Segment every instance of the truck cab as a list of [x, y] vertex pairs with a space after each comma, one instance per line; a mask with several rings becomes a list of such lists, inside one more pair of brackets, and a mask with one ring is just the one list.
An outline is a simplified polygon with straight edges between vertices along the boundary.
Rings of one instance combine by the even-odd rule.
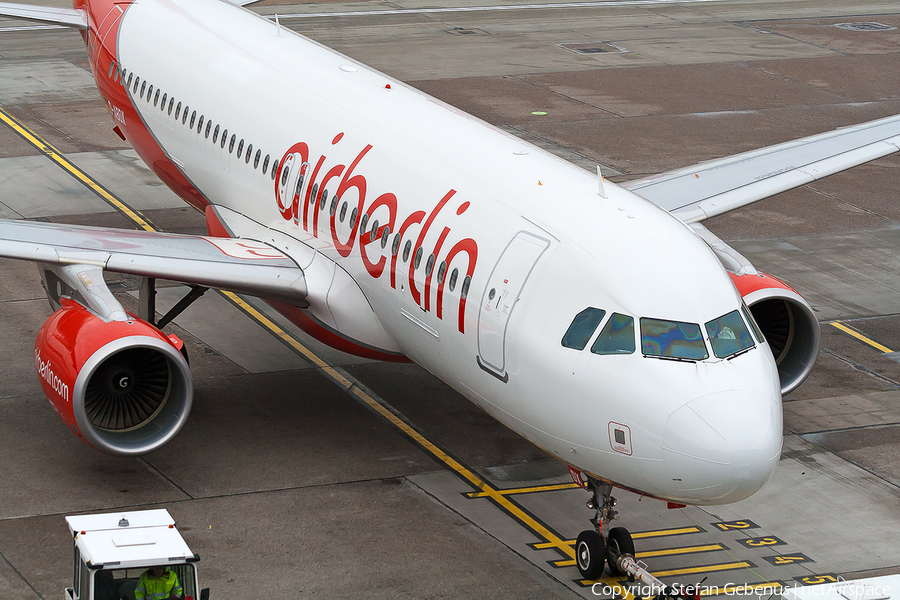
[[136, 600], [135, 592], [142, 574], [153, 566], [174, 572], [182, 591], [179, 597], [185, 600], [209, 600], [209, 588], [200, 591], [196, 566], [200, 556], [190, 550], [167, 510], [157, 509], [144, 511], [130, 511], [92, 515], [67, 516], [66, 521], [74, 540], [74, 575], [73, 586], [66, 589], [66, 600]]

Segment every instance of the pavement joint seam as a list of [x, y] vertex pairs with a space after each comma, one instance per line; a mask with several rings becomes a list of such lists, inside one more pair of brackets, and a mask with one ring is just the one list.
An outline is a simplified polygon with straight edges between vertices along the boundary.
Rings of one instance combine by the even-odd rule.
[[900, 383], [881, 374], [839, 353], [827, 348], [822, 348], [820, 352], [846, 363], [859, 372], [879, 380], [888, 385], [893, 389], [900, 389]]
[[44, 600], [44, 597], [25, 577], [9, 560], [1, 551], [0, 556], [7, 565], [15, 572], [35, 595], [40, 598]]

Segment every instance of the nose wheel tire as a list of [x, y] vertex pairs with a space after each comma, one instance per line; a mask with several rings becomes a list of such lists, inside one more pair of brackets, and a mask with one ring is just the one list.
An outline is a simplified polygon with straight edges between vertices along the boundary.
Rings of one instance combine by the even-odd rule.
[[595, 530], [587, 530], [580, 533], [577, 539], [575, 547], [575, 554], [576, 564], [581, 575], [586, 579], [593, 580], [598, 578], [602, 574], [606, 557], [606, 548], [603, 538]]
[[617, 527], [609, 530], [607, 545], [607, 554], [606, 559], [612, 574], [618, 575], [626, 574], [618, 568], [617, 563], [618, 557], [625, 554], [631, 555], [633, 557], [635, 553], [634, 543], [631, 535], [628, 530], [622, 527]]

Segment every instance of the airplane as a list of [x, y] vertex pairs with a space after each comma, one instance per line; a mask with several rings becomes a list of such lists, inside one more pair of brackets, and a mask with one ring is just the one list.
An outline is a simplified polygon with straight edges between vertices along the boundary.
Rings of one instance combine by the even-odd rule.
[[[0, 14], [77, 28], [84, 39], [95, 82], [121, 136], [168, 187], [206, 216], [207, 237], [3, 220], [0, 224], [0, 256], [36, 262], [53, 309], [35, 342], [34, 363], [44, 391], [68, 429], [98, 451], [133, 456], [158, 449], [182, 429], [192, 405], [192, 379], [182, 341], [161, 331], [153, 300], [156, 278], [193, 285], [184, 306], [210, 286], [258, 296], [310, 335], [341, 350], [377, 360], [416, 362], [507, 426], [568, 465], [574, 480], [591, 494], [592, 525], [576, 539], [576, 566], [586, 579], [623, 569], [618, 557], [635, 553], [630, 532], [610, 524], [617, 516], [613, 487], [680, 505], [714, 505], [739, 501], [755, 493], [774, 471], [782, 449], [782, 398], [809, 375], [819, 351], [819, 327], [812, 306], [786, 283], [761, 271], [702, 225], [702, 221], [900, 149], [899, 115], [617, 185], [571, 164], [236, 4], [219, 0], [75, 0], [72, 10], [0, 3]], [[127, 313], [104, 283], [103, 271], [143, 276], [138, 315]]]

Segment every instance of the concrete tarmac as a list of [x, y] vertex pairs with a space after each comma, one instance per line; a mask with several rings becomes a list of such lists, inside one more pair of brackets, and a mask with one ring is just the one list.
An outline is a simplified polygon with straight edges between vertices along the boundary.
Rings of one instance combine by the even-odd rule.
[[[35, 267], [2, 260], [0, 277], [0, 599], [60, 598], [71, 581], [71, 546], [63, 515], [162, 506], [172, 512], [192, 549], [201, 554], [201, 583], [212, 588], [213, 598], [553, 598], [594, 597], [564, 550], [588, 523], [587, 494], [572, 487], [563, 467], [414, 365], [376, 363], [348, 356], [304, 338], [260, 303], [237, 306], [211, 291], [167, 328], [187, 341], [195, 383], [195, 405], [184, 431], [166, 447], [140, 459], [113, 458], [89, 449], [65, 430], [41, 392], [32, 362], [33, 337], [50, 312]], [[250, 7], [282, 23], [590, 170], [598, 163], [612, 180], [623, 181], [900, 112], [900, 6], [885, 0], [733, 0], [542, 5], [459, 0], [438, 5], [421, 0], [295, 3], [267, 0]], [[620, 492], [621, 524], [639, 535], [636, 549], [654, 572], [670, 583], [742, 584], [811, 583], [836, 577], [900, 572], [900, 364], [900, 191], [900, 158], [896, 154], [707, 221], [707, 226], [765, 270], [791, 283], [818, 310], [823, 351], [809, 380], [785, 400], [785, 450], [777, 472], [757, 495], [732, 506], [667, 510], [663, 503]], [[204, 220], [161, 185], [118, 137], [87, 72], [84, 45], [76, 32], [0, 18], [0, 107], [52, 144], [107, 189], [167, 231], [201, 232]], [[7, 128], [0, 124], [0, 216], [131, 228], [124, 217]], [[138, 279], [109, 275], [109, 287], [133, 310]], [[423, 438], [454, 459], [484, 485], [477, 489], [421, 442]], [[173, 305], [185, 290], [175, 285], [160, 289], [159, 310]], [[256, 312], [294, 337], [279, 339], [247, 316]], [[302, 344], [335, 369], [325, 369], [296, 345]]]

